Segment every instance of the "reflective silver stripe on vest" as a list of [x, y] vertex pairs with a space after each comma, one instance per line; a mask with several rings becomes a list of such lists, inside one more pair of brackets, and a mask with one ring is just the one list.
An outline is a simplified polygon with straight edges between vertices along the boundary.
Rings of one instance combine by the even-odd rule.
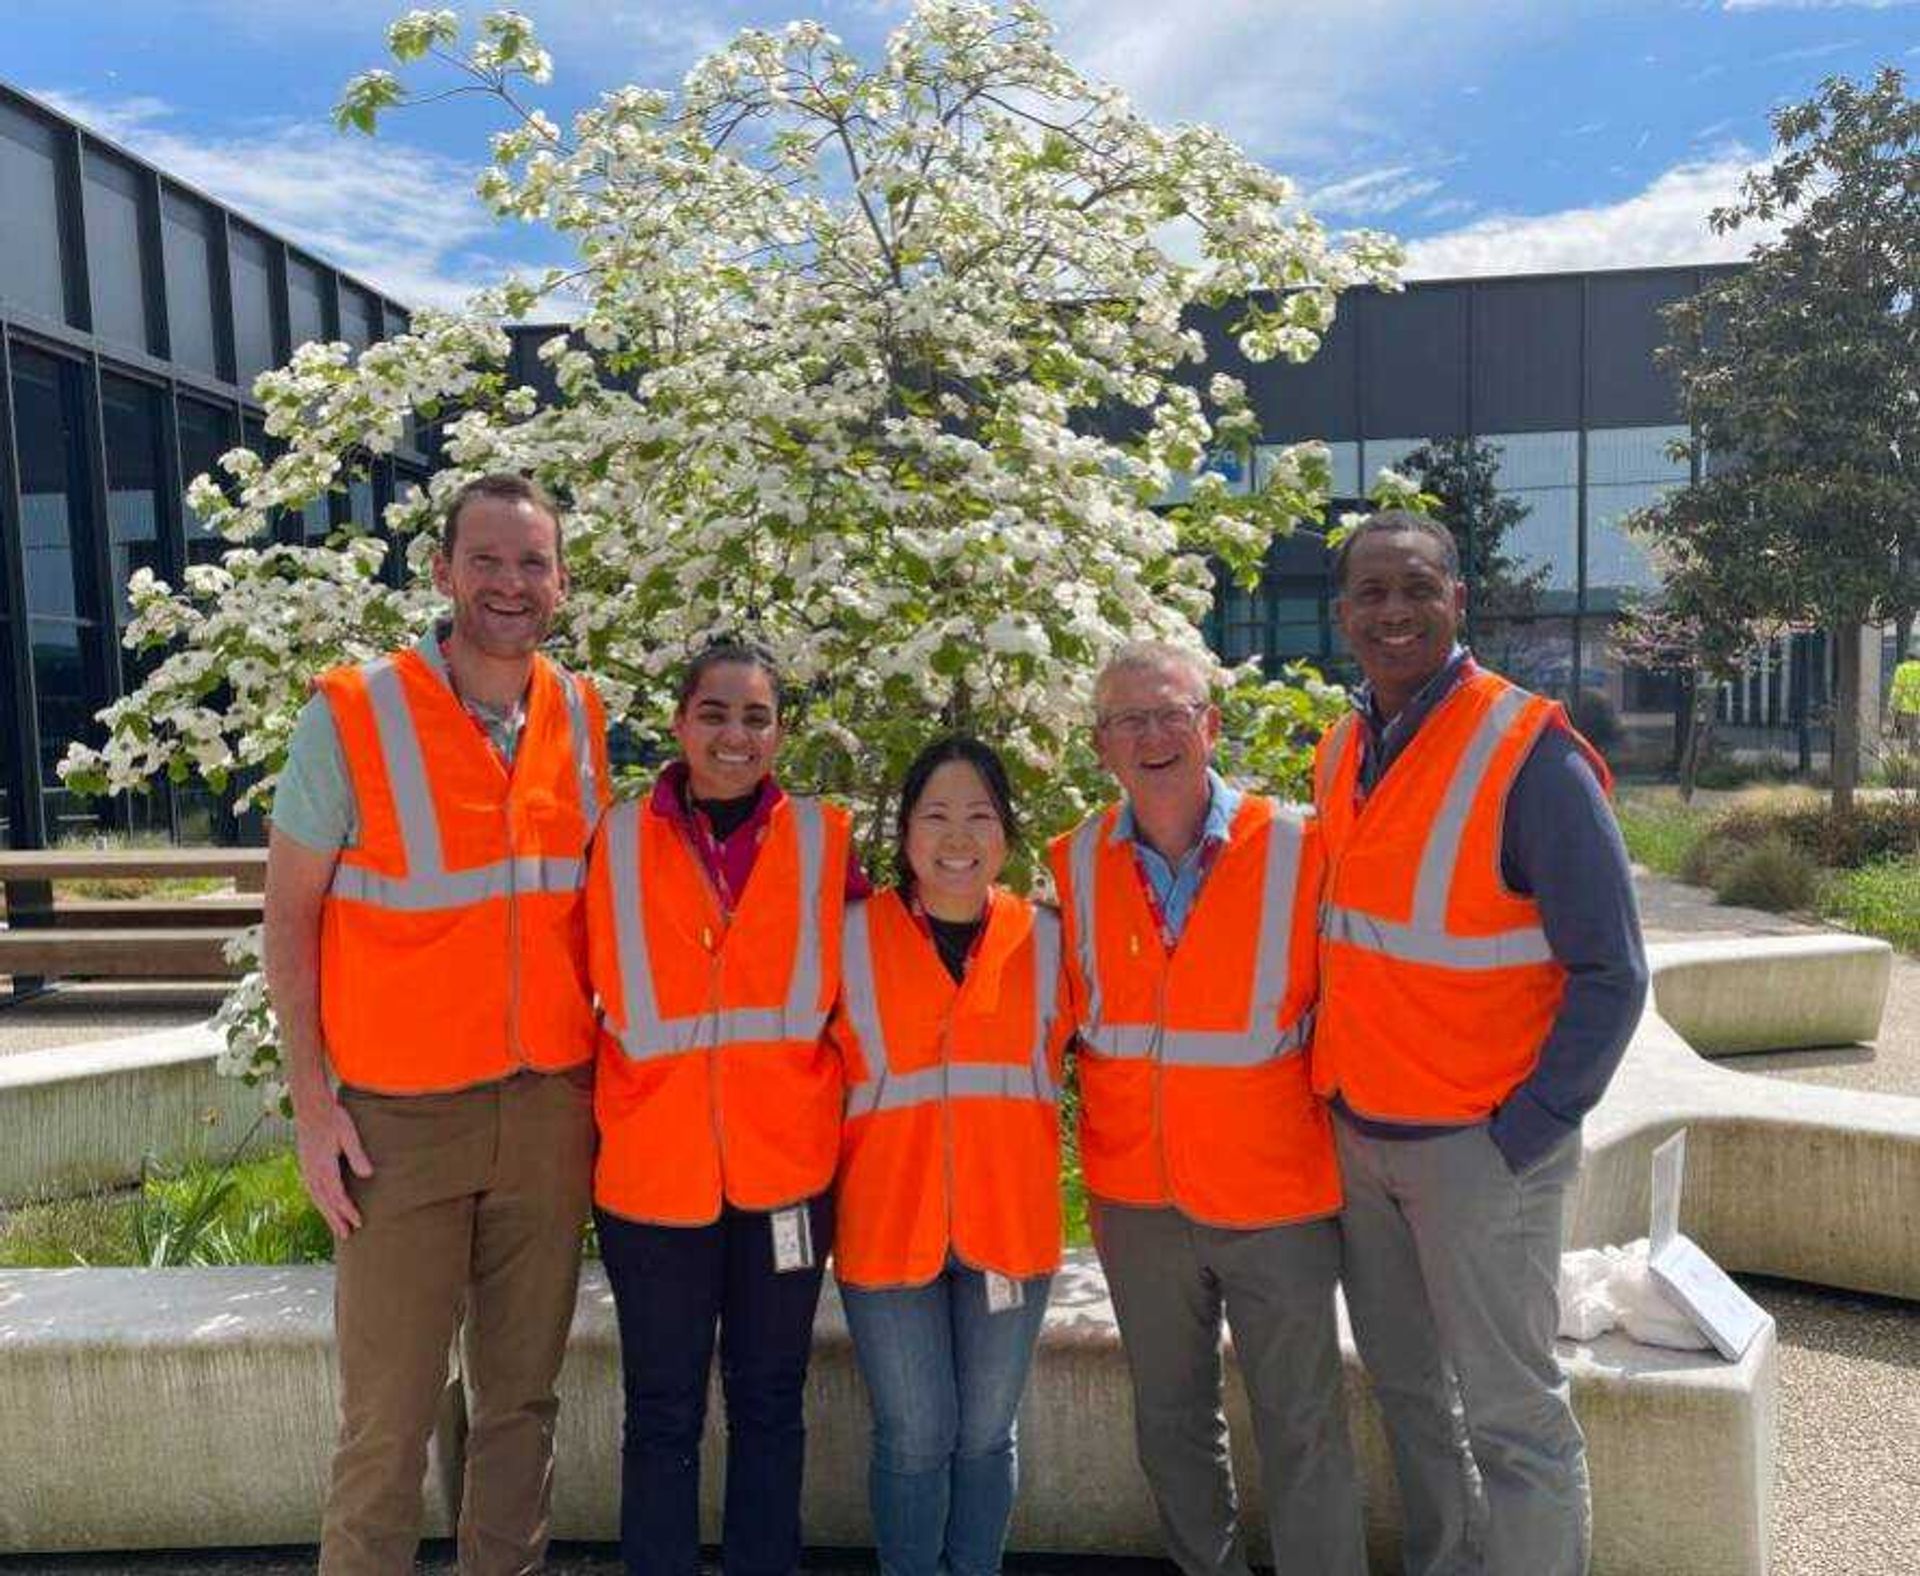
[[590, 835], [596, 825], [602, 806], [595, 770], [589, 710], [585, 699], [583, 679], [563, 670], [555, 670], [568, 710], [572, 753], [578, 780], [579, 800], [583, 817]]
[[1311, 1040], [1313, 1014], [1309, 1013], [1272, 1041], [1264, 1043], [1245, 1030], [1172, 1030], [1156, 1024], [1102, 1025], [1080, 1031], [1083, 1045], [1097, 1054], [1115, 1059], [1156, 1059], [1170, 1066], [1205, 1067], [1250, 1067], [1277, 1060], [1304, 1048]]
[[[529, 893], [577, 892], [584, 887], [586, 868], [583, 859], [519, 856], [457, 871], [446, 870], [442, 840], [421, 743], [395, 661], [383, 657], [365, 668], [367, 690], [385, 773], [400, 833], [407, 874], [396, 877], [344, 861], [337, 863], [329, 890], [332, 897], [405, 912], [428, 912]], [[556, 668], [556, 676], [568, 698], [573, 754], [581, 768], [582, 810], [590, 832], [598, 808], [591, 771], [591, 740], [586, 711], [571, 676]], [[431, 639], [416, 648], [443, 682], [449, 682], [444, 657]]]
[[1053, 1079], [1049, 1055], [1050, 1031], [1057, 1013], [1061, 939], [1061, 925], [1056, 915], [1048, 909], [1038, 907], [1034, 913], [1032, 938], [1035, 951], [1035, 1008], [1032, 1049], [1033, 1084], [1038, 1092], [1035, 1097], [1057, 1102], [1060, 1092]]
[[455, 908], [511, 894], [579, 892], [584, 882], [584, 864], [581, 860], [524, 856], [467, 870], [420, 877], [393, 878], [361, 866], [338, 865], [331, 889], [333, 896], [396, 910], [417, 912]]
[[1330, 801], [1339, 768], [1341, 754], [1346, 749], [1356, 723], [1355, 714], [1350, 711], [1333, 725], [1326, 736], [1317, 765], [1316, 803], [1323, 807]]
[[[819, 916], [827, 891], [824, 885], [825, 816], [819, 804], [804, 798], [787, 800], [800, 847], [799, 914], [792, 971], [784, 1004], [774, 1007], [720, 1007], [709, 1001], [693, 1014], [663, 1017], [656, 1000], [643, 906], [646, 878], [640, 804], [631, 801], [614, 807], [603, 822], [612, 881], [617, 956], [626, 1018], [616, 1037], [629, 1058], [641, 1060], [747, 1042], [782, 1042], [817, 1039], [827, 1014], [820, 1002], [822, 945]], [[711, 973], [720, 967], [717, 957], [706, 964]]]
[[1044, 910], [1036, 912], [1033, 932], [1035, 980], [1034, 1044], [1028, 1064], [949, 1062], [907, 1073], [893, 1073], [879, 1015], [866, 905], [861, 903], [850, 910], [846, 925], [843, 988], [847, 1009], [859, 1037], [870, 1077], [848, 1085], [845, 1108], [847, 1118], [955, 1098], [1009, 1098], [1055, 1104], [1059, 1098], [1047, 1059], [1047, 1029], [1054, 1015], [1059, 949], [1057, 920]]
[[1088, 996], [1086, 1014], [1088, 1022], [1098, 1022], [1102, 1005], [1097, 960], [1095, 889], [1098, 848], [1106, 813], [1097, 812], [1086, 820], [1074, 834], [1069, 847], [1072, 894], [1078, 968]]
[[1457, 874], [1463, 838], [1473, 806], [1486, 781], [1495, 752], [1532, 697], [1525, 691], [1510, 688], [1490, 707], [1477, 726], [1455, 768], [1427, 834], [1416, 878], [1411, 919], [1405, 923], [1386, 920], [1356, 909], [1329, 904], [1321, 913], [1324, 938], [1402, 960], [1461, 970], [1487, 970], [1553, 961], [1544, 931], [1535, 925], [1483, 936], [1457, 936], [1446, 929], [1448, 899]]
[[1278, 810], [1268, 824], [1252, 991], [1245, 1024], [1227, 1029], [1172, 1029], [1159, 1022], [1118, 1024], [1101, 1021], [1092, 922], [1097, 909], [1091, 873], [1084, 887], [1080, 886], [1078, 836], [1075, 845], [1075, 913], [1081, 926], [1080, 955], [1089, 984], [1090, 1009], [1078, 1035], [1084, 1048], [1108, 1058], [1157, 1060], [1168, 1066], [1251, 1068], [1300, 1051], [1312, 1037], [1310, 1016], [1268, 1037], [1260, 1026], [1277, 1023], [1285, 1005], [1290, 978], [1293, 913], [1304, 835], [1300, 826]]
[[392, 659], [383, 658], [371, 664], [366, 673], [366, 687], [401, 836], [409, 878], [432, 878], [444, 873], [443, 849], [421, 745], [406, 700], [398, 668]]

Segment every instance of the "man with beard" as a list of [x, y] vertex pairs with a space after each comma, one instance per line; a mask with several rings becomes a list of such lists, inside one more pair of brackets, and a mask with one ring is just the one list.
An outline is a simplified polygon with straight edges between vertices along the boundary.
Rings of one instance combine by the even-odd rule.
[[463, 486], [447, 507], [432, 576], [453, 612], [411, 648], [323, 674], [299, 722], [275, 796], [266, 895], [265, 967], [283, 1038], [303, 1182], [337, 1239], [336, 1317], [342, 1414], [321, 1543], [322, 1576], [395, 1576], [413, 1570], [427, 1450], [457, 1333], [469, 1415], [459, 1546], [463, 1574], [494, 1576], [540, 1568], [548, 1533], [556, 1382], [575, 1299], [592, 1164], [594, 1016], [586, 969], [584, 882], [586, 847], [609, 794], [602, 708], [590, 684], [537, 654], [567, 589], [558, 511], [540, 488], [518, 475], [489, 475]]
[[1584, 1445], [1554, 1353], [1563, 1196], [1580, 1163], [1580, 1120], [1602, 1095], [1642, 1010], [1646, 972], [1626, 854], [1607, 799], [1608, 767], [1553, 704], [1478, 666], [1457, 640], [1466, 599], [1453, 538], [1442, 523], [1390, 510], [1366, 519], [1335, 554], [1336, 616], [1366, 679], [1349, 714], [1321, 741], [1314, 793], [1328, 860], [1313, 1058], [1316, 1090], [1331, 1102], [1345, 1188], [1343, 1277], [1357, 1342], [1375, 1382], [1405, 1506], [1408, 1575], [1575, 1576], [1587, 1569], [1590, 1512]]

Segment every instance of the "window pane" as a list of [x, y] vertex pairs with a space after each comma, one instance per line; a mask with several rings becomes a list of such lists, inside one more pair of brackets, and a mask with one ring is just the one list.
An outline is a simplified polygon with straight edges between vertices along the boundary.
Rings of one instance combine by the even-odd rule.
[[101, 385], [107, 457], [108, 518], [115, 600], [123, 624], [130, 611], [126, 588], [133, 570], [143, 567], [162, 573], [160, 538], [162, 467], [160, 459], [161, 432], [156, 391], [126, 380], [106, 376]]
[[0, 300], [57, 322], [67, 317], [62, 274], [56, 159], [56, 134], [50, 126], [0, 103]]
[[19, 460], [27, 610], [33, 614], [73, 617], [90, 615], [93, 609], [89, 564], [92, 523], [82, 461], [79, 368], [35, 352], [15, 351], [13, 389]]
[[370, 533], [377, 524], [375, 513], [375, 495], [372, 481], [367, 478], [355, 478], [348, 483], [349, 518], [358, 529]]
[[84, 212], [94, 329], [99, 336], [146, 351], [150, 345], [146, 309], [145, 255], [140, 236], [141, 178], [135, 170], [88, 147], [85, 163]]
[[272, 276], [268, 246], [263, 238], [238, 226], [231, 228], [231, 274], [235, 319], [235, 354], [237, 381], [249, 390], [258, 374], [277, 365], [273, 331]]
[[162, 197], [163, 252], [172, 360], [217, 377], [220, 372], [216, 337], [212, 248], [217, 220], [203, 205], [169, 190]]
[[1517, 570], [1520, 578], [1538, 572], [1535, 610], [1569, 609], [1578, 584], [1577, 528], [1577, 489], [1569, 487], [1510, 491], [1502, 494], [1528, 511], [1505, 536], [1500, 549]]
[[59, 786], [55, 768], [71, 742], [94, 737], [98, 731], [92, 715], [105, 702], [86, 649], [91, 641], [91, 626], [68, 620], [30, 619], [29, 634], [37, 697], [40, 738], [40, 781], [51, 788]]
[[296, 258], [289, 258], [287, 268], [289, 311], [290, 341], [294, 348], [311, 341], [324, 341], [329, 337], [326, 331], [321, 279], [318, 269]]
[[1410, 454], [1429, 440], [1418, 437], [1401, 438], [1365, 438], [1360, 457], [1359, 484], [1355, 490], [1355, 496], [1363, 496], [1370, 491], [1382, 468], [1398, 470]]
[[339, 294], [340, 337], [356, 349], [364, 349], [375, 340], [373, 305], [363, 293], [353, 287], [342, 284]]
[[1657, 502], [1670, 488], [1650, 483], [1589, 486], [1587, 558], [1588, 608], [1610, 609], [1619, 605], [1621, 592], [1632, 589], [1656, 589], [1661, 581], [1645, 545], [1629, 536], [1620, 524], [1626, 517]]
[[1607, 484], [1637, 482], [1683, 482], [1689, 479], [1688, 461], [1671, 459], [1666, 452], [1673, 443], [1686, 441], [1689, 429], [1682, 425], [1631, 428], [1597, 429], [1588, 432], [1587, 476], [1590, 483]]
[[1503, 492], [1527, 488], [1576, 486], [1578, 479], [1578, 434], [1570, 432], [1488, 435], [1483, 441], [1498, 452], [1496, 484]]
[[[216, 464], [219, 456], [234, 446], [231, 413], [184, 398], [178, 401], [178, 423], [183, 483], [190, 485], [194, 477], [211, 472], [217, 481], [224, 479]], [[183, 503], [187, 553], [189, 563], [217, 561], [228, 544], [211, 530]]]

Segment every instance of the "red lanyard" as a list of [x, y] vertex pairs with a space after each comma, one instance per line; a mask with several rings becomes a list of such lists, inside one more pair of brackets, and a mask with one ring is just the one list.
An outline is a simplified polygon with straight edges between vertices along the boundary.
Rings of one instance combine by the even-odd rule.
[[[1145, 864], [1144, 851], [1137, 839], [1130, 839], [1135, 872], [1142, 895], [1153, 918], [1164, 950], [1170, 954], [1179, 942], [1169, 924], [1164, 907]], [[1189, 917], [1212, 868], [1225, 844], [1225, 840], [1215, 836], [1203, 836], [1200, 848], [1193, 896], [1188, 905]], [[1179, 874], [1175, 868], [1175, 882]]]

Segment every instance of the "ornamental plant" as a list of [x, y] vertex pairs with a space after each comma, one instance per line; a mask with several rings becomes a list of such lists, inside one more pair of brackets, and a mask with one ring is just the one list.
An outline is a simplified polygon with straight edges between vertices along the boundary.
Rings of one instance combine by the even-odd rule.
[[[1324, 507], [1329, 456], [1317, 442], [1281, 450], [1257, 491], [1236, 496], [1203, 462], [1230, 451], [1250, 474], [1256, 427], [1243, 384], [1207, 367], [1194, 309], [1223, 309], [1248, 360], [1312, 356], [1346, 287], [1395, 284], [1396, 245], [1371, 232], [1331, 239], [1297, 202], [1292, 185], [1206, 126], [1158, 127], [1063, 60], [1038, 7], [923, 0], [868, 63], [815, 22], [741, 34], [668, 90], [619, 88], [562, 127], [530, 102], [552, 66], [524, 17], [492, 13], [467, 42], [452, 11], [410, 11], [387, 34], [397, 66], [354, 78], [337, 112], [341, 126], [372, 134], [385, 112], [453, 91], [491, 95], [505, 120], [477, 189], [499, 218], [546, 226], [570, 243], [575, 265], [505, 282], [456, 313], [419, 311], [410, 333], [360, 352], [314, 343], [256, 382], [275, 456], [236, 450], [190, 489], [191, 506], [233, 545], [177, 588], [136, 576], [128, 643], [157, 652], [147, 681], [102, 713], [107, 739], [62, 763], [71, 787], [118, 791], [195, 774], [253, 804], [269, 793], [310, 677], [328, 663], [369, 658], [417, 634], [437, 606], [423, 574], [439, 507], [468, 478], [497, 469], [533, 474], [565, 503], [572, 589], [554, 654], [599, 679], [612, 715], [642, 747], [665, 740], [674, 670], [713, 635], [749, 636], [773, 649], [798, 698], [782, 772], [795, 786], [849, 801], [870, 853], [886, 841], [891, 784], [934, 730], [967, 727], [1002, 747], [1035, 830], [1057, 831], [1107, 791], [1089, 750], [1092, 680], [1106, 654], [1126, 639], [1162, 638], [1199, 650], [1217, 562], [1251, 585], [1273, 540]], [[1308, 742], [1338, 698], [1304, 669], [1271, 678], [1251, 664], [1220, 674], [1234, 772], [1303, 797]], [[430, 484], [385, 511], [385, 541], [340, 531], [323, 546], [270, 545], [276, 522], [394, 446], [410, 418], [432, 425], [444, 463]], [[225, 1010], [234, 1067], [270, 1077], [277, 1058], [260, 980], [250, 975]], [[569, 319], [543, 350], [559, 394], [544, 402], [506, 377], [508, 320]], [[1181, 507], [1154, 508], [1175, 477], [1200, 471]]]

